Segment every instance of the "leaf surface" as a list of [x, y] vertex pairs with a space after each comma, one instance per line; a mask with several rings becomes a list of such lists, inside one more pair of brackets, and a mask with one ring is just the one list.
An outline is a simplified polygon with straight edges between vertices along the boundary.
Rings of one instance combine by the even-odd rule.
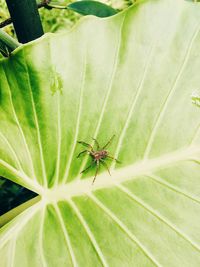
[[[0, 239], [0, 250], [1, 266], [62, 266], [159, 266], [174, 267], [191, 266], [195, 267], [200, 265], [200, 175], [200, 109], [191, 102], [194, 91], [199, 91], [200, 81], [199, 71], [200, 67], [200, 7], [185, 1], [158, 0], [142, 2], [113, 17], [104, 19], [87, 16], [71, 31], [64, 35], [49, 34], [42, 38], [18, 49], [10, 59], [1, 61], [0, 70], [0, 174], [40, 194], [42, 198], [1, 228]], [[91, 184], [95, 173], [95, 166], [83, 175], [79, 174], [92, 161], [87, 156], [77, 160], [77, 155], [85, 148], [76, 142], [81, 140], [93, 144], [92, 136], [103, 146], [114, 133], [116, 136], [108, 150], [123, 163], [110, 162], [111, 175], [102, 167], [94, 185]]]

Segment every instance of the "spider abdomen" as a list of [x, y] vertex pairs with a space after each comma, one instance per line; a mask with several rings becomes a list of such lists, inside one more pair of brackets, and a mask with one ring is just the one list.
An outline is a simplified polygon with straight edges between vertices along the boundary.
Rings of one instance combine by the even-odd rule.
[[101, 151], [96, 151], [91, 155], [93, 156], [95, 160], [99, 160], [105, 158], [106, 158], [107, 154], [108, 156], [108, 151], [104, 150], [99, 150]]

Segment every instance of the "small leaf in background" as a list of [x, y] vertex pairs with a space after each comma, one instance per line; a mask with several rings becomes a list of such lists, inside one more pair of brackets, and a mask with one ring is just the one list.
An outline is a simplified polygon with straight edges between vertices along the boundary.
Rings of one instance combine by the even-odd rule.
[[75, 2], [67, 6], [67, 8], [76, 12], [82, 15], [94, 15], [98, 17], [108, 17], [116, 14], [117, 12], [116, 10], [111, 7], [100, 2], [94, 1], [90, 1], [86, 0], [88, 1], [81, 1]]
[[47, 3], [47, 6], [53, 8], [62, 9], [66, 9], [67, 7], [67, 3], [59, 1], [49, 1], [51, 2]]

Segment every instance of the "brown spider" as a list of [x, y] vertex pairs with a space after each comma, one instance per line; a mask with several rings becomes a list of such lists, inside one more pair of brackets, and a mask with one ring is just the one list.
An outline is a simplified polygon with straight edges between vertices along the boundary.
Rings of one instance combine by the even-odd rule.
[[113, 135], [107, 143], [101, 148], [98, 142], [95, 138], [92, 138], [96, 144], [97, 150], [94, 150], [93, 146], [87, 143], [82, 141], [78, 141], [79, 144], [81, 144], [86, 147], [90, 149], [89, 150], [87, 149], [79, 153], [77, 157], [78, 158], [85, 153], [89, 154], [92, 158], [92, 163], [85, 169], [80, 173], [83, 173], [93, 166], [95, 163], [96, 165], [96, 170], [94, 178], [92, 184], [94, 183], [99, 170], [100, 164], [101, 162], [111, 176], [109, 168], [106, 162], [105, 161], [106, 158], [113, 160], [114, 160], [119, 163], [121, 162], [119, 161], [112, 156], [110, 154], [106, 149], [111, 143], [115, 135]]

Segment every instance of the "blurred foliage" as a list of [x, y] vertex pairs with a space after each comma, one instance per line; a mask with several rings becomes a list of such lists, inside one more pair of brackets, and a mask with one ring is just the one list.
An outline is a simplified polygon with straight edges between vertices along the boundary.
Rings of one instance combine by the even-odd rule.
[[[1, 22], [8, 18], [9, 16], [8, 9], [7, 11], [7, 6], [5, 0], [0, 0], [0, 22]], [[14, 36], [14, 30], [12, 25], [11, 25], [4, 27], [4, 30], [9, 34], [13, 36]]]
[[19, 205], [32, 198], [36, 196], [36, 195], [34, 192], [30, 191], [25, 188], [14, 183], [10, 181], [0, 177], [0, 215], [4, 214], [5, 213], [11, 209]]
[[[81, 16], [74, 12], [66, 9], [51, 9], [51, 10], [44, 8], [40, 8], [39, 11], [41, 18], [43, 26], [45, 32], [55, 32], [71, 28], [75, 23]], [[122, 10], [132, 4], [132, 0], [101, 0], [100, 2], [104, 3], [111, 6], [115, 9], [120, 10]], [[9, 17], [9, 15], [5, 1], [6, 0], [0, 0], [0, 23]], [[13, 25], [9, 25], [4, 28], [4, 30], [8, 33], [12, 35], [14, 35]], [[70, 0], [68, 1], [64, 1], [60, 1], [63, 2], [67, 5], [73, 2], [75, 2]], [[41, 1], [37, 0], [38, 4]]]
[[[44, 27], [44, 32], [56, 32], [67, 29], [71, 28], [80, 17], [78, 14], [69, 10], [63, 9], [51, 9], [41, 8], [43, 9], [39, 9], [40, 16], [42, 21], [43, 29]], [[67, 1], [67, 3], [71, 3], [71, 1]]]

